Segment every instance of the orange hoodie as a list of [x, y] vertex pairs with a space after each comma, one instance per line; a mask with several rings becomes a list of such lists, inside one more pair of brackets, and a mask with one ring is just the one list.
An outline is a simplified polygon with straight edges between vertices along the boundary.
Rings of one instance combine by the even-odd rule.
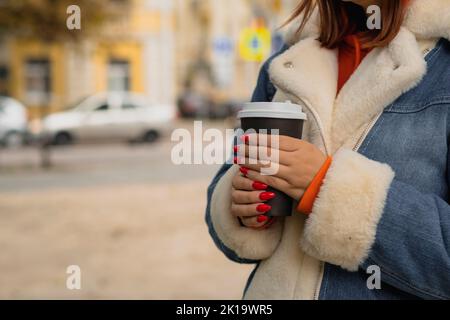
[[367, 55], [370, 51], [370, 49], [362, 49], [360, 42], [357, 35], [350, 35], [345, 37], [344, 41], [339, 47], [338, 61], [339, 65], [338, 88], [338, 94], [342, 88], [354, 72], [359, 66], [362, 61]]

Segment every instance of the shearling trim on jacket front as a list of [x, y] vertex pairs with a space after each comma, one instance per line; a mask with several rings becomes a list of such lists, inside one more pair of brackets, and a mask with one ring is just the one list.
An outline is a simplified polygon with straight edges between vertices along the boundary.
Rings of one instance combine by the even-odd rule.
[[222, 241], [224, 245], [232, 249], [240, 258], [252, 260], [263, 260], [269, 258], [273, 253], [278, 245], [283, 226], [278, 222], [271, 226], [271, 228], [264, 230], [254, 230], [241, 226], [238, 219], [231, 214], [231, 185], [233, 177], [239, 172], [239, 166], [233, 166], [220, 181], [216, 187], [212, 197], [211, 216], [212, 222], [217, 234]]

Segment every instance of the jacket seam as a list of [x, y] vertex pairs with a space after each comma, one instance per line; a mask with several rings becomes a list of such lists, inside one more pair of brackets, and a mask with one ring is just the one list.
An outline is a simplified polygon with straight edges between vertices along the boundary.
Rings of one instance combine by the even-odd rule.
[[[445, 251], [449, 252], [448, 248], [449, 248], [447, 241], [444, 234], [445, 234], [444, 230], [443, 229], [443, 225], [441, 222], [439, 225], [441, 240], [443, 245], [445, 249]], [[441, 206], [438, 200], [442, 198], [439, 197], [433, 197], [436, 207], [439, 208]], [[438, 208], [438, 211], [438, 213], [440, 221], [442, 221], [441, 214], [441, 213]]]
[[429, 108], [434, 106], [450, 104], [450, 96], [443, 96], [443, 97], [433, 100], [430, 102], [416, 109], [409, 110], [407, 109], [411, 109], [411, 106], [405, 105], [399, 105], [395, 104], [385, 110], [385, 113], [409, 114], [412, 114], [421, 112]]
[[385, 119], [381, 116], [378, 122], [378, 123], [375, 124], [376, 127], [372, 129], [370, 135], [363, 144], [359, 151], [358, 152], [363, 155], [365, 155], [365, 153], [368, 147], [371, 143], [374, 138], [377, 134], [381, 127], [381, 126]]

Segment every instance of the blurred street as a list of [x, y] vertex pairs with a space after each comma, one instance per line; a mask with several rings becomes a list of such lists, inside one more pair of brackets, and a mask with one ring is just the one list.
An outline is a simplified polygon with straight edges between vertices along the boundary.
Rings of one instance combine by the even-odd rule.
[[[215, 246], [204, 222], [208, 186], [218, 169], [218, 165], [175, 165], [171, 158], [172, 148], [179, 143], [169, 142], [174, 129], [187, 129], [192, 137], [184, 138], [185, 130], [179, 135], [191, 145], [190, 156], [199, 160], [205, 154], [221, 156], [221, 150], [195, 148], [203, 138], [204, 144], [216, 146], [216, 137], [193, 137], [194, 121], [203, 120], [203, 133], [210, 128], [236, 128], [238, 113], [251, 98], [262, 64], [283, 47], [287, 28], [280, 29], [298, 4], [298, 0], [137, 0], [108, 1], [101, 0], [2, 0], [0, 9], [0, 299], [240, 299], [252, 266], [242, 266], [229, 262]], [[69, 266], [80, 266], [82, 290], [69, 290], [65, 283], [73, 274], [66, 272]]]
[[181, 183], [191, 180], [210, 179], [217, 170], [217, 166], [202, 166], [198, 165], [186, 166], [174, 166], [170, 160], [170, 155], [173, 144], [167, 140], [152, 145], [140, 144], [132, 145], [125, 143], [94, 145], [79, 145], [64, 147], [56, 147], [50, 150], [50, 154], [53, 165], [49, 170], [40, 169], [40, 151], [36, 148], [27, 148], [15, 150], [0, 151], [0, 192], [16, 193], [26, 191], [42, 191], [46, 189], [63, 188], [76, 188], [100, 186], [113, 184], [144, 183]]
[[[26, 298], [151, 299], [239, 299], [251, 268], [229, 263], [215, 247], [208, 235], [203, 219], [206, 202], [206, 188], [218, 166], [175, 166], [169, 161], [172, 144], [166, 137], [163, 141], [150, 145], [129, 145], [125, 144], [89, 145], [55, 148], [52, 152], [53, 167], [47, 170], [39, 168], [39, 153], [36, 149], [0, 150], [0, 246], [2, 250], [0, 261], [0, 299]], [[82, 291], [69, 291], [66, 287], [66, 268], [70, 265], [80, 265], [82, 272]]]

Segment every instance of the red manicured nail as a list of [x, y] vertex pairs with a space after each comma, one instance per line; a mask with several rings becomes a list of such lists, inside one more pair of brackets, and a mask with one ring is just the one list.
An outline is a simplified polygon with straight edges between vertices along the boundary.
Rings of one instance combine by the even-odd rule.
[[264, 215], [261, 215], [257, 217], [257, 222], [259, 223], [263, 223], [268, 221], [269, 219], [268, 217]]
[[238, 157], [234, 157], [234, 164], [238, 164]]
[[234, 153], [238, 153], [239, 151], [239, 146], [234, 146]]
[[248, 135], [244, 135], [242, 136], [241, 137], [241, 141], [247, 144], [247, 142], [248, 144], [250, 139]]
[[254, 182], [252, 186], [255, 190], [258, 190], [263, 191], [268, 189], [268, 185], [265, 184], [260, 182]]
[[257, 207], [257, 211], [261, 213], [265, 213], [271, 210], [273, 208], [269, 205], [265, 204], [262, 204]]
[[272, 199], [276, 197], [275, 193], [271, 192], [265, 192], [261, 193], [259, 197], [261, 199], [259, 200], [267, 201]]
[[242, 167], [241, 166], [240, 171], [243, 175], [247, 175], [249, 171], [250, 170], [244, 167]]

